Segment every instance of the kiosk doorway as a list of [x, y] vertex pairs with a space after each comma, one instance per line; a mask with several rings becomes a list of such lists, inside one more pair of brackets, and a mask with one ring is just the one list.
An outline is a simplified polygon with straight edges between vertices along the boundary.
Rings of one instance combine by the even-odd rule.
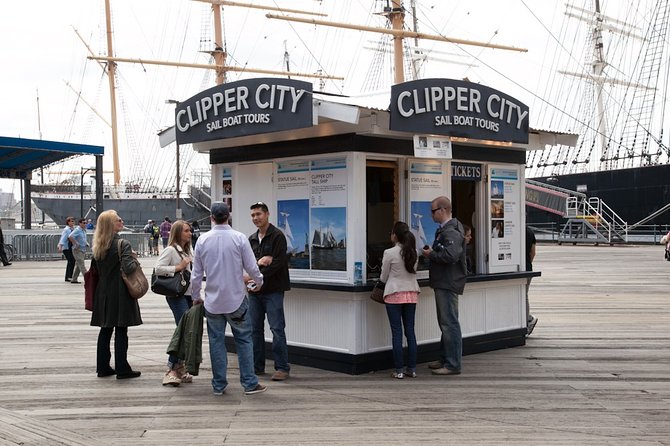
[[390, 239], [390, 232], [394, 223], [398, 219], [399, 209], [398, 164], [393, 161], [367, 160], [366, 167], [366, 235], [367, 279], [378, 278], [381, 272], [381, 265], [384, 250], [392, 246]]

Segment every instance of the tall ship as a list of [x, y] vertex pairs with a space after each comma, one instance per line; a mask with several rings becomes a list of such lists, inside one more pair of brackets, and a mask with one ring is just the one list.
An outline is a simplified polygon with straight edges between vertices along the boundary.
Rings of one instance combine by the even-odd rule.
[[[527, 159], [527, 177], [572, 195], [602, 203], [627, 224], [668, 224], [670, 216], [665, 213], [670, 203], [670, 175], [668, 133], [670, 121], [667, 117], [670, 49], [669, 30], [670, 4], [667, 0], [631, 2], [620, 2], [600, 0], [568, 1], [562, 16], [562, 24], [556, 38], [559, 43], [546, 57], [553, 61], [551, 73], [542, 96], [548, 99], [536, 120], [553, 129], [571, 131], [579, 135], [577, 145], [573, 147], [557, 145], [541, 151], [529, 152]], [[549, 214], [529, 206], [527, 216], [529, 222], [562, 221], [562, 216]]]

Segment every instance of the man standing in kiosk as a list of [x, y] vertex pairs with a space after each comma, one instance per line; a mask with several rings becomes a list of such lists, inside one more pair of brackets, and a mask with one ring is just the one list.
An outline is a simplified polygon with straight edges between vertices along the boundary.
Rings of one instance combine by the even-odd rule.
[[264, 285], [258, 290], [250, 289], [250, 312], [252, 324], [252, 335], [254, 350], [254, 368], [256, 374], [263, 374], [265, 370], [265, 347], [264, 324], [266, 314], [273, 337], [272, 344], [275, 371], [271, 377], [272, 381], [283, 381], [289, 377], [290, 367], [288, 360], [288, 350], [285, 332], [285, 320], [283, 304], [284, 292], [290, 289], [290, 283], [288, 266], [287, 243], [285, 236], [281, 231], [269, 222], [269, 211], [267, 205], [261, 201], [250, 205], [252, 222], [259, 229], [248, 238], [261, 272], [264, 278]]
[[435, 295], [438, 322], [441, 332], [440, 351], [440, 359], [429, 363], [429, 367], [434, 375], [457, 375], [461, 373], [462, 344], [462, 337], [459, 319], [459, 296], [463, 293], [466, 281], [467, 271], [465, 243], [463, 226], [456, 218], [452, 218], [452, 210], [451, 201], [446, 196], [441, 196], [434, 199], [431, 203], [431, 211], [433, 220], [440, 225], [436, 232], [432, 247], [425, 246], [421, 253], [430, 260], [429, 269], [429, 283]]

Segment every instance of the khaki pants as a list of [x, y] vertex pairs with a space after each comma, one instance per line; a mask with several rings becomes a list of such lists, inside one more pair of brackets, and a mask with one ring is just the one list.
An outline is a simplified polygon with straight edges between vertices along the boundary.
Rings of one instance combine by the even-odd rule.
[[84, 274], [87, 271], [85, 265], [85, 253], [79, 249], [73, 247], [72, 251], [75, 261], [75, 265], [72, 277], [72, 281], [76, 281], [80, 273]]

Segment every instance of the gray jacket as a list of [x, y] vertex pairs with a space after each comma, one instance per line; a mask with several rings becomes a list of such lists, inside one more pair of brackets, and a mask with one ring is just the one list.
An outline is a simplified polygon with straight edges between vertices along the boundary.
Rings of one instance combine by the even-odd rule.
[[433, 251], [429, 254], [429, 283], [432, 288], [445, 289], [459, 294], [463, 293], [466, 281], [467, 273], [466, 251], [465, 247], [464, 230], [462, 225], [456, 218], [452, 218], [437, 230], [435, 240], [432, 247]]

